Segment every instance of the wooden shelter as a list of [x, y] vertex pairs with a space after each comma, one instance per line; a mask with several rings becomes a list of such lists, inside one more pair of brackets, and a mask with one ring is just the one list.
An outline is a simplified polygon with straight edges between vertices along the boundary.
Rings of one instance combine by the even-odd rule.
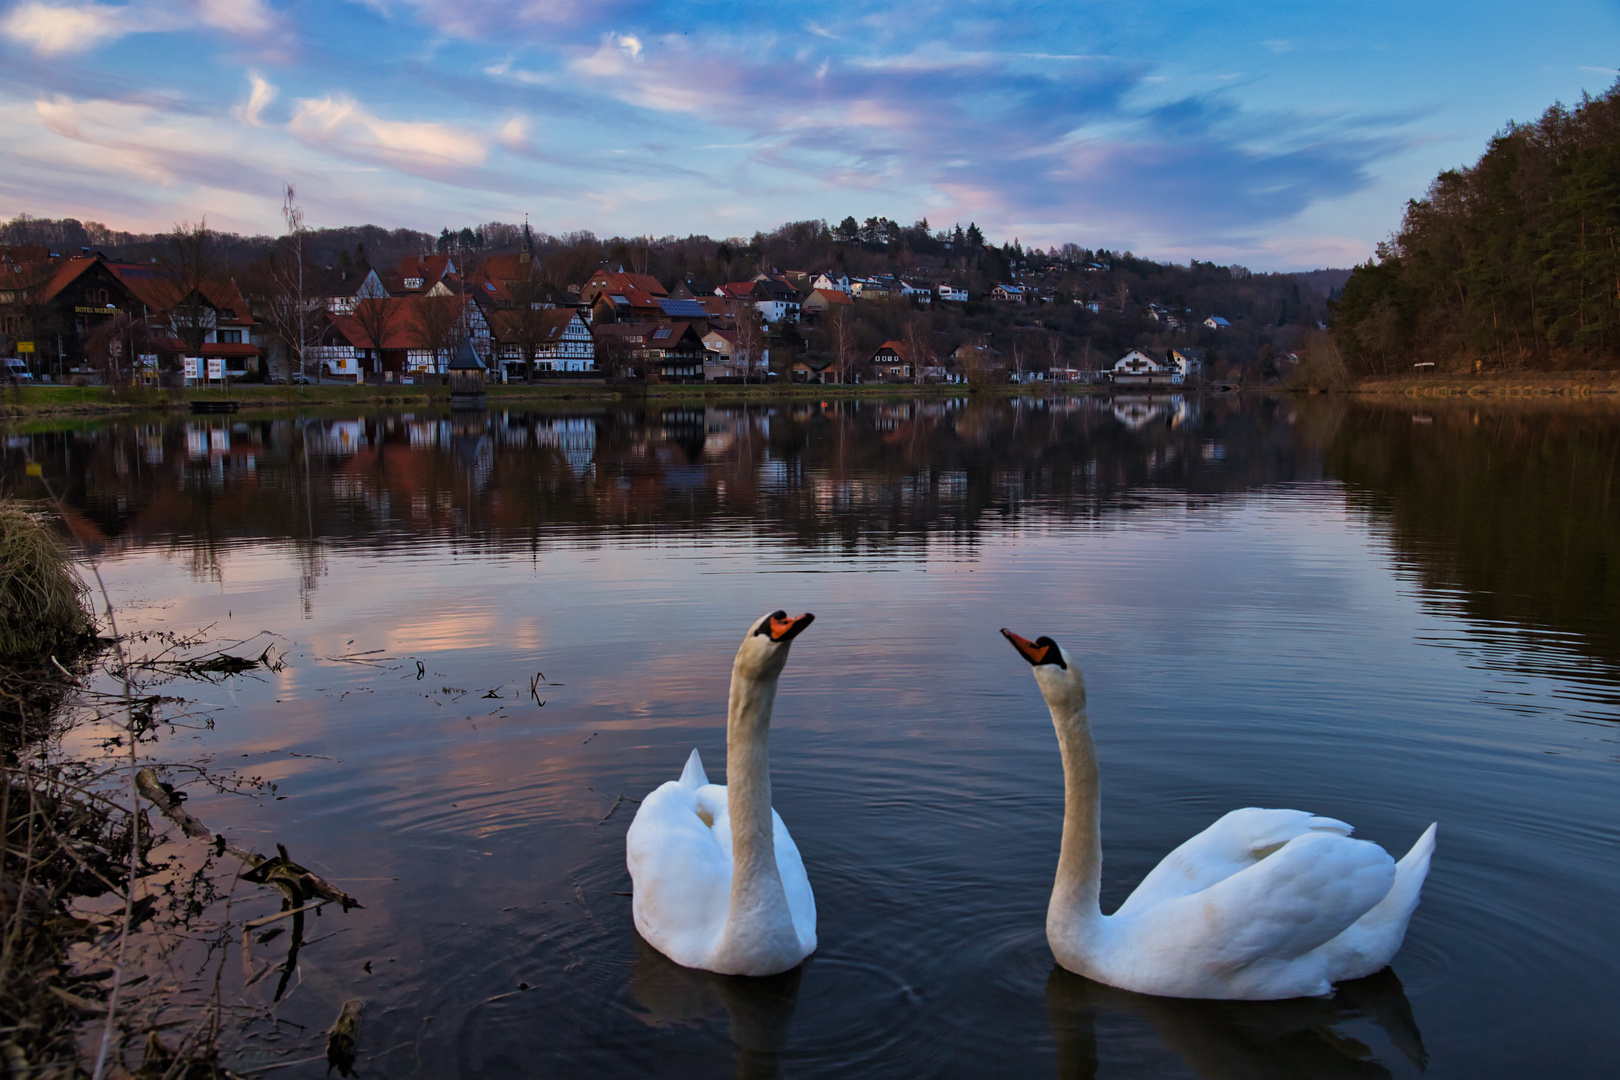
[[447, 369], [450, 388], [451, 405], [455, 408], [484, 408], [486, 404], [486, 389], [487, 369], [468, 339], [463, 341]]

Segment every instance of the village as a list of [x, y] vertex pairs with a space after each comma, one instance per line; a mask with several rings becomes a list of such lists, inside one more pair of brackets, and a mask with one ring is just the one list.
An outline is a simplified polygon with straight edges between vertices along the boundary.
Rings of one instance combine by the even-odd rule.
[[[1007, 258], [996, 265], [1007, 281], [947, 272], [893, 273], [758, 269], [749, 277], [707, 285], [691, 274], [657, 276], [605, 258], [561, 281], [555, 264], [542, 271], [534, 235], [525, 224], [512, 251], [482, 252], [451, 244], [380, 267], [344, 252], [325, 266], [294, 257], [242, 276], [188, 248], [183, 228], [168, 237], [175, 254], [136, 260], [85, 247], [72, 256], [38, 245], [0, 246], [0, 352], [13, 383], [146, 384], [173, 387], [251, 383], [443, 386], [456, 359], [480, 368], [489, 383], [909, 384], [913, 385], [1037, 383], [1132, 387], [1187, 386], [1243, 376], [1234, 359], [1212, 371], [1210, 346], [1230, 335], [1233, 358], [1243, 351], [1226, 315], [1133, 296], [1104, 252], [1069, 258], [1064, 288], [1037, 258]], [[1297, 359], [1285, 335], [1281, 349], [1266, 342], [1251, 373], [1277, 380]]]

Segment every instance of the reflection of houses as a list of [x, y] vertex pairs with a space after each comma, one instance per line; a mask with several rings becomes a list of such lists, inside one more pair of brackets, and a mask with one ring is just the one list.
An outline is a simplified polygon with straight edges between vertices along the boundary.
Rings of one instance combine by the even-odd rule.
[[1138, 431], [1155, 421], [1164, 420], [1170, 428], [1178, 428], [1194, 417], [1194, 409], [1183, 395], [1175, 394], [1167, 396], [1118, 396], [1112, 399], [1111, 406], [1114, 417], [1133, 431]]
[[537, 445], [555, 447], [576, 476], [583, 474], [593, 461], [597, 443], [597, 422], [591, 419], [574, 417], [539, 420], [535, 425], [534, 436]]

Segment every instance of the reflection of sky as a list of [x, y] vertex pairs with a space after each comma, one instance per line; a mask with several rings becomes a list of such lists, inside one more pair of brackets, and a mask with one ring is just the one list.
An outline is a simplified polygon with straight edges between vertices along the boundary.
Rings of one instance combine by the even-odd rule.
[[[1061, 781], [1050, 727], [1025, 668], [994, 632], [1000, 626], [1057, 637], [1086, 670], [1105, 775], [1105, 904], [1114, 903], [1164, 851], [1229, 807], [1288, 804], [1348, 818], [1366, 838], [1400, 849], [1430, 820], [1442, 821], [1441, 858], [1397, 971], [1408, 984], [1431, 1051], [1466, 1076], [1516, 1047], [1504, 1018], [1532, 1012], [1540, 1043], [1586, 1047], [1609, 939], [1592, 936], [1620, 871], [1585, 832], [1558, 833], [1559, 820], [1599, 821], [1613, 796], [1613, 726], [1561, 722], [1568, 667], [1512, 682], [1512, 708], [1495, 703], [1508, 680], [1455, 646], [1413, 647], [1442, 633], [1454, 642], [1477, 634], [1392, 571], [1383, 539], [1347, 511], [1335, 484], [1301, 484], [1197, 503], [1153, 499], [1111, 517], [1070, 523], [1029, 515], [984, 532], [969, 553], [938, 532], [911, 561], [803, 549], [738, 528], [484, 552], [433, 539], [388, 556], [329, 548], [309, 589], [309, 557], [288, 543], [226, 544], [207, 576], [184, 553], [153, 546], [113, 557], [103, 568], [127, 629], [214, 626], [217, 639], [276, 631], [286, 670], [193, 692], [212, 705], [213, 731], [181, 733], [165, 756], [208, 751], [217, 765], [277, 781], [279, 801], [196, 793], [189, 806], [212, 826], [265, 847], [282, 840], [302, 862], [354, 885], [368, 906], [302, 962], [321, 977], [288, 1015], [318, 1030], [345, 995], [379, 1001], [378, 1045], [412, 1045], [419, 1013], [460, 1015], [522, 979], [538, 986], [577, 965], [539, 1009], [582, 1010], [574, 1021], [541, 1026], [581, 1056], [632, 1052], [601, 1031], [617, 1017], [630, 944], [622, 840], [634, 798], [675, 773], [695, 745], [716, 779], [724, 775], [723, 713], [730, 658], [748, 621], [773, 608], [814, 611], [818, 621], [794, 646], [772, 729], [774, 797], [810, 863], [822, 914], [822, 954], [806, 973], [798, 1046], [819, 1046], [818, 994], [873, 1009], [874, 974], [931, 987], [915, 1022], [915, 1046], [952, 1045], [991, 1057], [1036, 1053], [1046, 1037], [1023, 1006], [971, 1023], [957, 999], [991, 970], [1010, 1000], [1041, 984], [1051, 963], [1038, 937], [1061, 811]], [[518, 1053], [537, 1029], [493, 1015], [486, 1027], [429, 1034], [422, 1052], [452, 1073], [463, 1038]], [[1533, 1004], [1503, 994], [1533, 953], [1542, 990]], [[377, 978], [358, 974], [363, 960], [401, 958]], [[530, 678], [544, 671], [543, 708], [526, 699]], [[1536, 926], [1576, 928], [1549, 942]], [[410, 1020], [383, 1010], [408, 1000]]]

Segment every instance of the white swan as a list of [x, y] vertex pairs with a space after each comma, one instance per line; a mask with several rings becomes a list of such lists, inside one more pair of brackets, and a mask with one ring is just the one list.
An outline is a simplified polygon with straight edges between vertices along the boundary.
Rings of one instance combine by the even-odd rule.
[[727, 785], [709, 784], [695, 748], [679, 780], [664, 783], [644, 799], [627, 833], [627, 861], [633, 884], [633, 923], [649, 944], [680, 965], [726, 974], [758, 976], [776, 974], [794, 967], [816, 949], [816, 915], [813, 895], [801, 856], [780, 817], [772, 809], [767, 737], [777, 686], [792, 641], [814, 618], [808, 613], [791, 618], [780, 610], [753, 623], [734, 660], [727, 720]]
[[1086, 694], [1082, 676], [1067, 654], [1048, 636], [1032, 641], [1001, 631], [1031, 665], [1056, 729], [1065, 772], [1065, 814], [1059, 862], [1047, 917], [1048, 942], [1061, 967], [1109, 985], [1146, 994], [1193, 998], [1265, 1000], [1330, 994], [1333, 982], [1364, 977], [1384, 968], [1400, 948], [1436, 847], [1433, 823], [1398, 864], [1378, 845], [1349, 838], [1349, 824], [1299, 811], [1249, 808], [1233, 811], [1178, 847], [1153, 869], [1112, 916], [1100, 913], [1100, 799], [1095, 751], [1086, 716]]

